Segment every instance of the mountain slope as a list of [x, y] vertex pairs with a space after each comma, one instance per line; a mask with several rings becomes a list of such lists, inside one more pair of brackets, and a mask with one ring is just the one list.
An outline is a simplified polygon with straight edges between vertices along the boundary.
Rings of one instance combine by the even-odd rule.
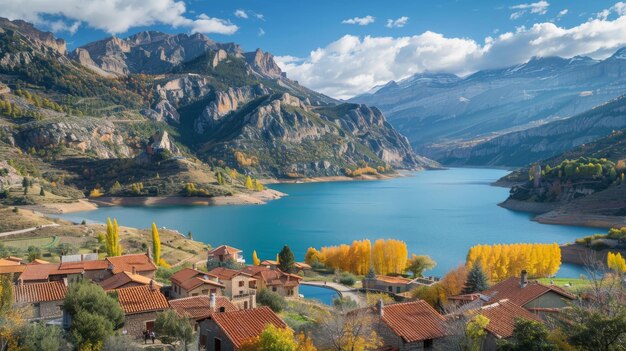
[[566, 151], [574, 147], [595, 141], [608, 135], [613, 131], [626, 128], [626, 96], [622, 96], [614, 100], [568, 119], [549, 123], [521, 131], [513, 132], [473, 145], [464, 145], [451, 150], [439, 150], [436, 157], [446, 164], [479, 165], [516, 166], [523, 166], [541, 159], [545, 159]]
[[584, 57], [576, 57], [569, 59], [554, 57], [532, 59], [527, 63], [503, 69], [481, 71], [464, 78], [441, 74], [419, 74], [403, 81], [390, 83], [373, 93], [354, 97], [351, 101], [377, 106], [388, 116], [390, 123], [407, 136], [416, 150], [430, 157], [441, 158], [445, 163], [445, 155], [460, 147], [484, 142], [501, 135], [531, 128], [577, 115], [626, 93], [626, 48], [603, 61], [597, 61]]
[[[345, 104], [301, 86], [284, 75], [275, 63], [271, 54], [258, 50], [246, 54], [235, 44], [216, 43], [203, 35], [172, 35], [156, 32], [142, 32], [125, 39], [111, 38], [88, 44], [68, 54], [64, 42], [21, 21], [0, 20], [0, 140], [11, 154], [28, 153], [51, 169], [49, 174], [62, 174], [65, 182], [82, 190], [116, 188], [119, 195], [163, 195], [199, 193], [210, 196], [242, 191], [245, 175], [276, 178], [344, 175], [365, 167], [387, 173], [396, 168], [417, 169], [436, 166], [434, 162], [414, 154], [406, 138], [393, 129], [379, 110], [361, 105]], [[36, 176], [43, 182], [59, 183], [40, 171]], [[184, 184], [197, 183], [199, 191], [185, 190]], [[117, 167], [113, 174], [107, 167]]]

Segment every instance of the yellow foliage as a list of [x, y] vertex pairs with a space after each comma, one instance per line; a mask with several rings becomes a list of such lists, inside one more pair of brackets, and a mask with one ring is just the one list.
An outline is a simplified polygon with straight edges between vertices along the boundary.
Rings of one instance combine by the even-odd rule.
[[309, 257], [309, 263], [315, 257], [329, 268], [337, 269], [354, 273], [354, 274], [363, 275], [367, 273], [372, 265], [377, 274], [381, 274], [400, 273], [404, 272], [408, 258], [408, 251], [405, 242], [392, 239], [385, 240], [381, 239], [377, 240], [372, 248], [370, 240], [353, 241], [351, 245], [342, 244], [337, 246], [326, 247], [322, 247], [319, 252], [310, 248], [307, 252], [307, 257]]
[[165, 268], [169, 268], [172, 266], [165, 260], [166, 259], [160, 258], [158, 262], [158, 266], [164, 267]]
[[351, 177], [355, 177], [367, 174], [371, 175], [375, 175], [379, 173], [378, 172], [375, 168], [368, 166], [364, 166], [366, 167], [361, 167], [354, 170], [346, 169], [345, 172], [346, 176]]
[[260, 260], [257, 255], [256, 250], [253, 251], [253, 257], [252, 255], [253, 261], [254, 266], [259, 266], [261, 261]]
[[611, 252], [610, 251], [607, 255], [607, 264], [608, 268], [612, 270], [618, 274], [621, 274], [626, 273], [626, 260], [619, 252], [615, 254]]
[[103, 194], [99, 188], [95, 188], [89, 192], [89, 197], [95, 198], [103, 196]]
[[234, 154], [235, 158], [237, 162], [240, 166], [247, 167], [252, 166], [258, 163], [258, 159], [257, 158], [253, 156], [249, 157], [244, 154], [243, 152], [237, 151]]
[[526, 270], [531, 277], [544, 277], [553, 276], [559, 270], [561, 263], [561, 251], [558, 244], [521, 244], [476, 245], [469, 250], [466, 263], [468, 269], [472, 267], [475, 262], [479, 261], [492, 282], [497, 282], [515, 276], [519, 276], [522, 270]]

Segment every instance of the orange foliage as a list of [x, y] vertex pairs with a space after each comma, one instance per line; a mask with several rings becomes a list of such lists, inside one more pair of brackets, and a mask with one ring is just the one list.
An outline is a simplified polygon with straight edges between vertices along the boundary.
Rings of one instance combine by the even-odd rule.
[[555, 243], [553, 244], [512, 244], [490, 245], [478, 245], [471, 248], [468, 253], [466, 265], [468, 269], [472, 267], [475, 262], [480, 261], [483, 268], [488, 275], [490, 280], [494, 282], [500, 281], [513, 276], [519, 276], [522, 270], [526, 270], [531, 277], [546, 277], [554, 275], [559, 270], [561, 263], [561, 253], [559, 245]]

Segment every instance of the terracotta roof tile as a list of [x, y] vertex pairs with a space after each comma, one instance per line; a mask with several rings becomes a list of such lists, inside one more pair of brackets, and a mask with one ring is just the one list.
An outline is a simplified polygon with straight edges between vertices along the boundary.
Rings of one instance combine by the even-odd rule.
[[244, 272], [258, 279], [262, 279], [265, 284], [269, 286], [297, 286], [302, 278], [298, 275], [286, 273], [277, 268], [268, 268], [264, 266], [249, 266], [241, 270]]
[[219, 288], [224, 288], [226, 287], [222, 284], [218, 282], [207, 279], [206, 279], [199, 277], [195, 277], [193, 278], [188, 280], [180, 284], [181, 288], [182, 288], [188, 291], [196, 288], [204, 284]]
[[227, 268], [223, 267], [217, 267], [207, 273], [220, 279], [221, 280], [230, 280], [234, 277], [240, 275], [244, 274], [242, 275], [251, 276], [244, 270], [240, 271]]
[[24, 270], [20, 276], [19, 279], [25, 282], [31, 281], [35, 281], [48, 280], [50, 275], [61, 274], [72, 274], [79, 273], [83, 270], [67, 270], [63, 272], [59, 272], [59, 264], [55, 263], [29, 263]]
[[122, 288], [116, 290], [118, 298], [118, 302], [126, 314], [133, 314], [147, 312], [164, 310], [169, 308], [169, 305], [165, 297], [158, 288], [152, 288], [149, 286], [136, 286], [134, 287]]
[[59, 270], [70, 269], [95, 270], [106, 270], [109, 266], [109, 262], [105, 260], [86, 260], [88, 261], [70, 262], [62, 262], [59, 266]]
[[[127, 284], [132, 282], [143, 285], [149, 285], [151, 280], [150, 278], [137, 274], [133, 274], [130, 272], [122, 272], [114, 275], [100, 282], [100, 286], [105, 290], [112, 290], [120, 288]], [[153, 283], [160, 288], [162, 285], [155, 282]]]
[[489, 319], [489, 323], [486, 328], [486, 330], [498, 338], [510, 338], [513, 334], [516, 319], [520, 318], [532, 321], [541, 322], [541, 319], [534, 314], [508, 300], [505, 299], [489, 305], [484, 306], [477, 310], [475, 310], [469, 313], [483, 315]]
[[220, 313], [216, 313], [210, 316], [232, 342], [235, 348], [239, 348], [245, 342], [259, 335], [264, 330], [267, 325], [271, 324], [280, 328], [287, 328], [287, 325], [268, 307], [262, 307], [253, 309]]
[[381, 275], [377, 275], [376, 278], [377, 280], [393, 284], [408, 284], [412, 281], [411, 280], [406, 278], [401, 277], [389, 276]]
[[227, 255], [233, 255], [233, 254], [241, 252], [241, 250], [226, 245], [222, 245], [208, 252], [208, 255], [212, 256]]
[[393, 332], [407, 343], [444, 337], [446, 335], [444, 321], [446, 320], [436, 310], [423, 300], [410, 302], [387, 305], [383, 307], [383, 315], [382, 319]]
[[62, 281], [55, 281], [53, 282], [48, 282], [28, 284], [22, 284], [14, 286], [14, 300], [16, 304], [32, 303], [39, 302], [64, 300], [67, 291], [67, 287]]
[[522, 307], [529, 302], [551, 291], [556, 293], [567, 299], [574, 300], [576, 297], [563, 289], [552, 285], [545, 285], [535, 281], [529, 281], [527, 285], [522, 288], [520, 285], [520, 278], [512, 277], [493, 286], [489, 289], [481, 293], [496, 301], [506, 299]]
[[20, 265], [21, 263], [21, 261], [12, 260], [9, 258], [0, 258], [0, 266], [11, 266]]
[[27, 266], [25, 265], [15, 265], [11, 266], [0, 266], [0, 274], [12, 274], [21, 273], [25, 270]]
[[[169, 302], [170, 306], [181, 316], [196, 320], [205, 318], [215, 313], [210, 307], [210, 297], [206, 295], [200, 295], [202, 296], [197, 296], [171, 300]], [[219, 311], [222, 307], [227, 312], [237, 311], [239, 309], [234, 305], [224, 296], [216, 296], [216, 310]]]
[[132, 272], [134, 266], [136, 272], [146, 272], [155, 271], [158, 269], [146, 254], [131, 254], [127, 255], [112, 257], [107, 257], [106, 260], [112, 265], [114, 274], [125, 271]]
[[209, 278], [212, 277], [216, 279], [220, 277], [215, 275], [190, 268], [185, 268], [173, 274], [170, 278], [171, 281], [178, 284], [181, 284], [195, 277], [205, 277]]

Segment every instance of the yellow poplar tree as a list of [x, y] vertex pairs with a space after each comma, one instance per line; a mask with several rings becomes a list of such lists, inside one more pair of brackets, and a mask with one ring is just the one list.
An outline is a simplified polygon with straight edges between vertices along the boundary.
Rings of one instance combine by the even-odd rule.
[[626, 260], [619, 252], [615, 254], [616, 253], [609, 252], [607, 255], [607, 264], [608, 268], [621, 275], [621, 274], [626, 273]]
[[152, 230], [153, 252], [153, 260], [155, 264], [159, 265], [160, 261], [161, 251], [161, 245], [160, 238], [156, 224], [153, 221], [152, 226]]
[[491, 281], [497, 282], [514, 276], [518, 276], [522, 270], [526, 270], [531, 277], [546, 277], [554, 275], [559, 270], [561, 263], [561, 252], [558, 244], [533, 244], [522, 243], [518, 244], [478, 245], [471, 247], [467, 255], [466, 265], [469, 270], [476, 262], [480, 263]]
[[254, 186], [252, 182], [251, 177], [248, 175], [246, 179], [245, 186], [246, 188], [250, 190], [254, 190]]
[[254, 250], [253, 253], [252, 257], [254, 266], [259, 266], [261, 261], [260, 260], [257, 255], [256, 250]]
[[122, 249], [119, 237], [119, 227], [115, 218], [112, 222], [109, 217], [107, 218], [106, 229], [107, 232], [105, 238], [105, 246], [107, 254], [110, 257], [122, 255]]

